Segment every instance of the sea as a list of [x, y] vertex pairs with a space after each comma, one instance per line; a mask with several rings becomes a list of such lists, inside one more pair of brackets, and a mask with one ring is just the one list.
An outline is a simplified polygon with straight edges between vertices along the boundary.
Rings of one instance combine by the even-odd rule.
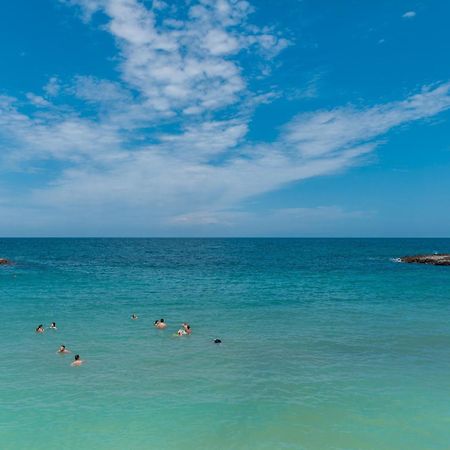
[[[413, 450], [450, 448], [450, 268], [399, 263], [396, 258], [404, 255], [450, 251], [450, 239], [74, 239], [0, 239], [0, 256], [11, 260], [14, 264], [0, 267], [1, 321], [0, 384], [0, 450], [41, 450], [254, 449]], [[176, 335], [183, 322], [189, 322], [193, 331], [188, 337]], [[164, 331], [154, 328], [154, 321], [163, 317], [168, 326]], [[80, 368], [70, 366], [75, 353], [85, 362]], [[73, 353], [62, 355], [56, 353], [62, 343]], [[46, 328], [43, 334], [34, 333], [40, 323]], [[48, 329], [54, 320], [58, 330]]]

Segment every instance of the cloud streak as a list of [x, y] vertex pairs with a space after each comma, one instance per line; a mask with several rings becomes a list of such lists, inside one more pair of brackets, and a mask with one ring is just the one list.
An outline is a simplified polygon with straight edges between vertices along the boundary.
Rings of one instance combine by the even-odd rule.
[[402, 18], [409, 19], [411, 19], [415, 17], [416, 16], [416, 12], [414, 11], [409, 11], [405, 12], [402, 16]]

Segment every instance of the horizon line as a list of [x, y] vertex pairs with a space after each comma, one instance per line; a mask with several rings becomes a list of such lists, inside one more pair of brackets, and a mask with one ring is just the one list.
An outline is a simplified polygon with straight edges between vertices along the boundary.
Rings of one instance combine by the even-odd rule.
[[450, 239], [450, 236], [0, 236], [0, 239]]

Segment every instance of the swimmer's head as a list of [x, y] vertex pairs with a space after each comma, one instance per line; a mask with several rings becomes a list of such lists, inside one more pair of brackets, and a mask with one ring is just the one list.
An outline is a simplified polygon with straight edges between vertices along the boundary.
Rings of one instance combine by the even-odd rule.
[[53, 321], [51, 325], [53, 326], [56, 326], [56, 323], [54, 322]]
[[217, 344], [221, 343], [222, 341], [220, 339], [216, 338], [216, 340], [215, 338], [213, 342]]
[[160, 323], [164, 323], [164, 319], [162, 317], [159, 321]]
[[159, 322], [159, 320], [155, 320], [154, 325], [157, 325]]
[[65, 345], [61, 345], [60, 347], [63, 351], [66, 347]]
[[186, 325], [186, 328], [189, 329], [191, 328], [190, 325]]
[[80, 355], [77, 354], [77, 356], [76, 354], [74, 358], [76, 362], [78, 360], [80, 359]]

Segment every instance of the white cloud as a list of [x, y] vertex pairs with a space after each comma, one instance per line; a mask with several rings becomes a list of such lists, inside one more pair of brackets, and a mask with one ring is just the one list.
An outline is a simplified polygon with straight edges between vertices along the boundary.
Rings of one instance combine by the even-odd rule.
[[169, 224], [180, 225], [184, 226], [187, 225], [213, 225], [228, 226], [234, 223], [228, 219], [234, 215], [229, 213], [217, 213], [206, 211], [207, 212], [197, 211], [199, 212], [185, 214], [173, 217], [168, 221]]
[[130, 92], [123, 88], [119, 83], [106, 80], [102, 80], [89, 76], [76, 76], [72, 90], [75, 95], [81, 99], [85, 100], [88, 102], [97, 103], [103, 106], [109, 107], [113, 104], [129, 102], [133, 99]]
[[107, 124], [97, 123], [68, 114], [63, 116], [57, 112], [32, 117], [19, 112], [16, 99], [1, 97], [0, 102], [0, 136], [9, 143], [4, 149], [2, 160], [3, 164], [9, 167], [11, 163], [18, 163], [22, 162], [31, 164], [41, 159], [54, 159], [64, 161], [80, 161], [88, 159], [94, 161], [99, 159], [106, 160], [113, 159], [121, 144], [118, 130]]
[[55, 96], [59, 93], [61, 88], [59, 80], [57, 77], [51, 77], [48, 82], [43, 88], [47, 95], [51, 96]]
[[184, 20], [158, 20], [159, 9], [148, 10], [142, 3], [135, 0], [74, 0], [71, 2], [80, 5], [88, 17], [95, 11], [102, 11], [108, 18], [107, 29], [116, 39], [121, 50], [122, 60], [122, 76], [125, 82], [140, 93], [146, 101], [147, 110], [151, 108], [160, 113], [185, 111], [190, 114], [199, 114], [205, 111], [218, 109], [236, 102], [241, 94], [247, 89], [239, 64], [225, 57], [239, 52], [251, 46], [256, 46], [272, 57], [288, 45], [288, 41], [265, 29], [261, 30], [255, 26], [247, 27], [246, 19], [251, 10], [250, 5], [244, 1], [228, 0], [212, 1], [203, 0], [184, 9]]
[[409, 12], [405, 12], [402, 16], [402, 18], [410, 19], [415, 17], [416, 16], [416, 12], [414, 11], [407, 11]]
[[29, 159], [50, 158], [71, 162], [71, 166], [49, 185], [35, 190], [29, 199], [30, 205], [67, 215], [89, 214], [95, 209], [106, 220], [113, 220], [118, 204], [123, 213], [152, 229], [162, 223], [190, 223], [195, 219], [212, 224], [216, 217], [225, 217], [244, 200], [278, 188], [290, 182], [338, 172], [362, 162], [376, 146], [376, 140], [393, 127], [432, 116], [450, 107], [450, 86], [446, 84], [431, 89], [427, 88], [405, 100], [358, 110], [349, 107], [297, 116], [282, 129], [279, 138], [268, 144], [244, 144], [248, 125], [244, 119], [191, 123], [182, 133], [157, 135], [155, 143], [138, 145], [130, 148], [125, 135], [118, 127], [73, 117], [54, 117], [52, 124], [43, 124], [18, 112], [12, 100], [4, 97], [0, 125], [20, 151], [20, 157]]
[[350, 219], [354, 220], [370, 218], [376, 213], [372, 211], [366, 211], [354, 210], [348, 211], [338, 206], [323, 206], [307, 208], [287, 208], [271, 209], [252, 213], [240, 211], [219, 212], [201, 211], [176, 216], [170, 219], [169, 224], [184, 226], [189, 225], [193, 226], [200, 225], [218, 225], [222, 226], [247, 225], [249, 231], [256, 228], [270, 233], [270, 230], [274, 230], [274, 225], [279, 231], [289, 229], [300, 231], [299, 226], [309, 230], [311, 224], [323, 223], [324, 220], [333, 222]]
[[219, 154], [227, 150], [233, 149], [245, 136], [248, 130], [247, 124], [240, 120], [231, 120], [227, 121], [220, 121], [202, 122], [198, 124], [194, 124], [187, 127], [181, 135], [169, 134], [160, 136], [161, 144], [165, 144], [168, 152], [175, 153], [187, 159], [206, 160]]
[[204, 39], [203, 43], [201, 44], [203, 48], [213, 55], [223, 55], [235, 53], [239, 50], [239, 41], [235, 37], [228, 34], [224, 31], [220, 29], [213, 29], [209, 30]]
[[153, 0], [152, 3], [152, 8], [155, 9], [165, 9], [169, 6], [168, 5], [166, 2], [160, 0]]
[[34, 105], [38, 107], [46, 107], [50, 105], [50, 103], [45, 99], [41, 96], [29, 92], [26, 94], [26, 98]]
[[450, 107], [450, 84], [446, 83], [434, 89], [427, 87], [420, 93], [412, 96], [406, 100], [376, 106], [362, 110], [349, 107], [340, 108], [307, 114], [302, 114], [292, 120], [285, 128], [285, 142], [298, 146], [298, 151], [305, 156], [321, 156], [328, 155], [359, 142], [364, 142], [386, 133], [390, 129], [404, 123], [435, 115]]
[[287, 93], [287, 98], [290, 100], [308, 99], [317, 98], [319, 95], [319, 86], [323, 73], [319, 72], [313, 74], [302, 87], [298, 87], [294, 89]]

